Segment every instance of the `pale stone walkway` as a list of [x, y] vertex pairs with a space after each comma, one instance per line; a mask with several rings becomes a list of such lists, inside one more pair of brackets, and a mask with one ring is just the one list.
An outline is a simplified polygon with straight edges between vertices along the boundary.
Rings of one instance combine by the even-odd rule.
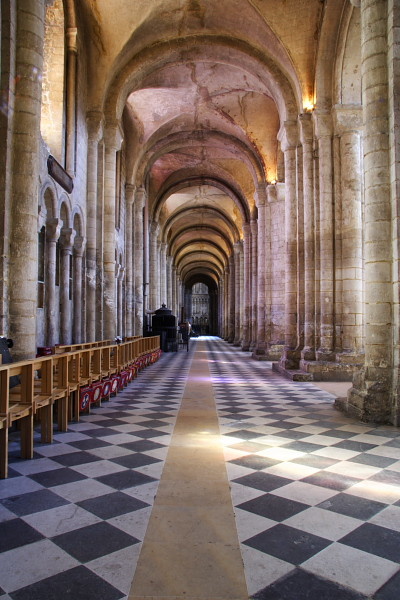
[[194, 355], [172, 439], [129, 596], [131, 600], [167, 599], [206, 600], [246, 600], [248, 596], [221, 441], [213, 389], [210, 376], [205, 342], [198, 341]]

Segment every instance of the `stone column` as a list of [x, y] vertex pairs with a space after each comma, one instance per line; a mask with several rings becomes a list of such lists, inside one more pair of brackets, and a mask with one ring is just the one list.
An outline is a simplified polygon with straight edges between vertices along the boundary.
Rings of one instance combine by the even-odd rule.
[[304, 346], [301, 352], [301, 358], [306, 361], [315, 360], [315, 242], [315, 232], [313, 165], [313, 127], [311, 114], [304, 113], [299, 116], [300, 136], [300, 140], [302, 145], [303, 187], [304, 221], [303, 220], [304, 234]]
[[163, 242], [160, 245], [160, 250], [159, 254], [160, 262], [160, 306], [165, 303], [168, 307], [167, 300], [167, 258], [166, 254], [167, 250], [167, 244]]
[[340, 136], [341, 211], [342, 215], [341, 231], [342, 275], [342, 349], [348, 356], [349, 361], [352, 355], [359, 358], [363, 348], [363, 273], [362, 238], [361, 154], [362, 109], [337, 107], [335, 111], [335, 133]]
[[97, 317], [96, 302], [96, 297], [97, 275], [96, 270], [97, 228], [97, 189], [98, 167], [98, 144], [103, 134], [102, 119], [102, 114], [99, 112], [90, 112], [87, 116], [88, 145], [87, 152], [87, 210], [86, 214], [87, 224], [86, 230], [87, 234], [86, 257], [86, 295], [87, 301], [86, 330], [86, 338], [88, 342], [96, 340], [96, 321]]
[[320, 260], [320, 346], [317, 351], [317, 360], [326, 361], [331, 361], [335, 359], [334, 286], [334, 223], [333, 200], [333, 164], [332, 141], [332, 115], [317, 111], [313, 115], [314, 119], [315, 133], [318, 145], [319, 173], [319, 226]]
[[178, 312], [177, 291], [177, 285], [176, 268], [172, 263], [172, 257], [171, 259], [171, 263], [172, 267], [171, 272], [171, 304], [172, 314], [178, 317]]
[[74, 242], [74, 268], [73, 279], [74, 283], [73, 296], [73, 343], [77, 344], [83, 342], [82, 335], [82, 263], [85, 246], [85, 240], [80, 236], [76, 236]]
[[266, 358], [265, 323], [266, 316], [265, 297], [265, 279], [266, 271], [265, 248], [266, 216], [266, 189], [264, 183], [258, 183], [257, 200], [258, 215], [257, 224], [258, 228], [257, 233], [257, 255], [258, 259], [257, 268], [258, 275], [257, 280], [257, 303], [256, 301], [257, 317], [256, 348], [254, 348], [253, 357], [259, 360]]
[[17, 42], [15, 61], [15, 71], [18, 75], [18, 79], [15, 83], [15, 95], [13, 121], [13, 150], [11, 170], [12, 174], [11, 194], [12, 202], [9, 256], [9, 314], [10, 328], [8, 334], [14, 341], [13, 355], [16, 360], [33, 357], [36, 353], [37, 274], [38, 270], [37, 251], [38, 191], [39, 172], [41, 100], [41, 78], [43, 63], [45, 0], [26, 0], [17, 4]]
[[144, 188], [138, 188], [135, 194], [133, 210], [134, 218], [133, 253], [133, 281], [134, 289], [133, 293], [134, 297], [134, 335], [143, 335], [144, 301], [144, 262], [145, 258], [144, 253], [143, 209], [146, 201], [146, 193]]
[[150, 288], [149, 292], [150, 298], [150, 304], [149, 308], [153, 311], [158, 309], [160, 307], [158, 302], [159, 276], [158, 246], [159, 242], [158, 241], [159, 227], [157, 223], [152, 223], [150, 229], [150, 238], [149, 242], [150, 250]]
[[172, 258], [171, 256], [167, 256], [166, 265], [166, 280], [167, 290], [166, 297], [167, 307], [172, 309]]
[[239, 254], [239, 278], [240, 300], [240, 330], [239, 334], [240, 340], [240, 346], [243, 342], [244, 330], [244, 315], [245, 311], [244, 306], [244, 259], [243, 240], [241, 240], [239, 244], [240, 244], [239, 249], [240, 249]]
[[66, 101], [66, 171], [72, 175], [75, 175], [76, 133], [76, 104], [77, 66], [77, 28], [68, 28], [66, 32], [67, 52], [66, 85], [67, 96]]
[[104, 249], [103, 254], [104, 276], [104, 334], [106, 339], [114, 339], [116, 335], [116, 301], [115, 278], [115, 266], [116, 262], [115, 257], [116, 242], [115, 233], [115, 206], [116, 184], [116, 153], [121, 148], [122, 138], [118, 123], [108, 124], [106, 129], [105, 144], [104, 203]]
[[229, 281], [228, 312], [228, 342], [233, 343], [235, 336], [235, 261], [233, 251], [229, 258]]
[[229, 258], [228, 262], [225, 267], [224, 272], [224, 317], [225, 315], [224, 322], [224, 334], [223, 338], [227, 341], [229, 337]]
[[68, 229], [62, 228], [60, 240], [61, 244], [60, 294], [60, 344], [70, 344], [72, 339], [71, 322], [71, 297], [72, 293], [71, 284], [72, 275], [71, 270], [72, 256], [74, 243], [75, 233], [74, 229]]
[[256, 345], [257, 329], [257, 293], [258, 285], [257, 287], [258, 273], [257, 267], [258, 261], [258, 255], [257, 257], [258, 250], [257, 237], [258, 229], [257, 220], [252, 219], [250, 223], [251, 237], [251, 309], [250, 328], [251, 334], [249, 351], [253, 351]]
[[60, 234], [62, 223], [61, 219], [49, 219], [46, 223], [46, 263], [45, 290], [46, 308], [45, 312], [46, 318], [46, 345], [53, 346], [57, 343], [59, 337], [57, 330], [57, 316], [58, 308], [56, 294], [56, 247]]
[[298, 369], [299, 356], [296, 350], [297, 346], [297, 234], [297, 209], [296, 186], [296, 148], [298, 141], [297, 123], [293, 121], [285, 121], [281, 146], [284, 153], [285, 173], [285, 348], [279, 365], [285, 369]]
[[134, 326], [134, 305], [133, 274], [133, 205], [135, 194], [135, 186], [127, 183], [125, 186], [125, 199], [126, 203], [125, 214], [125, 262], [126, 266], [125, 289], [125, 333], [127, 337], [133, 336]]
[[243, 236], [244, 234], [243, 242], [244, 264], [244, 296], [243, 300], [244, 306], [244, 321], [242, 343], [242, 351], [248, 351], [250, 346], [250, 327], [251, 281], [251, 251], [250, 228], [250, 223], [243, 223]]
[[117, 335], [121, 337], [124, 335], [123, 326], [123, 309], [124, 301], [123, 288], [123, 284], [125, 273], [124, 267], [121, 264], [118, 269], [116, 280], [117, 286]]
[[235, 285], [235, 334], [233, 344], [235, 346], [240, 346], [241, 341], [240, 334], [240, 310], [241, 306], [240, 297], [240, 242], [234, 243], [234, 263]]
[[388, 105], [388, 38], [387, 34], [388, 4], [387, 0], [361, 0], [362, 58], [362, 96], [364, 132], [363, 146], [364, 156], [364, 189], [365, 211], [364, 223], [365, 305], [365, 368], [353, 378], [353, 386], [348, 395], [348, 409], [355, 413], [363, 419], [379, 422], [394, 420], [391, 395], [393, 354], [392, 343], [392, 247], [390, 242], [392, 235], [390, 192], [390, 171]]

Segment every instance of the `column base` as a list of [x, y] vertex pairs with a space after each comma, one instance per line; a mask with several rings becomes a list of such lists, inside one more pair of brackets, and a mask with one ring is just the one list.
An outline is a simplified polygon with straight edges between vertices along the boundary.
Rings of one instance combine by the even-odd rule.
[[[303, 381], [352, 381], [354, 374], [360, 370], [364, 363], [364, 357], [362, 354], [350, 353], [338, 353], [334, 355], [334, 360], [307, 360], [302, 356], [310, 356], [310, 349], [305, 348], [301, 353], [301, 358], [296, 362], [299, 351], [285, 350], [280, 362], [272, 365], [273, 370], [292, 380]], [[315, 352], [316, 359], [320, 357], [322, 353]]]
[[241, 345], [241, 340], [237, 338], [233, 341], [233, 346], [236, 347], [240, 347]]
[[266, 352], [266, 348], [265, 343], [264, 341], [262, 344], [256, 345], [254, 349], [252, 354], [252, 358], [255, 360], [262, 361], [266, 361], [268, 360]]
[[247, 340], [243, 340], [241, 346], [242, 351], [247, 352], [249, 351], [250, 347], [250, 342]]
[[277, 361], [279, 362], [282, 357], [284, 350], [284, 344], [275, 343], [271, 343], [270, 345], [269, 343], [266, 352], [267, 360], [272, 361]]
[[353, 387], [348, 391], [347, 398], [338, 398], [335, 405], [339, 410], [364, 422], [381, 423], [386, 423], [398, 426], [398, 419], [392, 406], [392, 402], [390, 388], [391, 384], [390, 377], [387, 373], [383, 373], [381, 380], [377, 381], [368, 380], [368, 369], [362, 368], [359, 372], [355, 374], [353, 381]]

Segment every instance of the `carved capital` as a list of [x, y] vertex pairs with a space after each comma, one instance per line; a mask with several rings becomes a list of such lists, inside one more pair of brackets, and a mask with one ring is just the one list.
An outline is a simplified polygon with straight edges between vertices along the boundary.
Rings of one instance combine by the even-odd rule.
[[63, 224], [62, 220], [55, 218], [51, 218], [53, 219], [48, 219], [46, 223], [46, 236], [47, 240], [51, 242], [55, 242], [59, 239], [61, 230]]
[[119, 122], [115, 121], [107, 121], [106, 123], [104, 135], [106, 143], [107, 148], [112, 149], [119, 151], [121, 147], [123, 140], [123, 133]]
[[136, 186], [132, 184], [126, 182], [125, 187], [125, 200], [127, 205], [131, 206], [135, 200], [135, 196]]
[[303, 146], [308, 143], [312, 143], [313, 139], [313, 128], [312, 117], [311, 113], [304, 113], [299, 115], [298, 120], [299, 121], [300, 139]]
[[86, 122], [89, 140], [89, 142], [98, 143], [103, 136], [104, 123], [103, 119], [103, 115], [101, 111], [89, 111], [86, 116]]
[[266, 185], [264, 182], [260, 182], [257, 186], [257, 191], [256, 195], [257, 203], [257, 207], [264, 206], [266, 206], [265, 205], [267, 201], [267, 196]]
[[315, 111], [312, 115], [314, 126], [315, 136], [318, 140], [323, 137], [331, 137], [333, 132], [332, 121], [332, 117], [330, 113], [326, 112], [319, 111]]
[[146, 190], [144, 187], [137, 187], [136, 190], [134, 200], [135, 206], [140, 210], [144, 208], [147, 199], [147, 195]]
[[295, 148], [298, 144], [299, 139], [298, 130], [298, 125], [296, 121], [285, 121], [282, 126], [278, 134], [278, 138], [281, 143], [281, 148], [284, 153], [287, 150]]
[[86, 239], [82, 236], [75, 236], [74, 245], [74, 251], [76, 256], [81, 257], [82, 257], [85, 249], [86, 243]]
[[75, 230], [68, 228], [63, 228], [61, 232], [60, 238], [60, 242], [62, 246], [63, 250], [67, 250], [72, 251], [76, 234]]

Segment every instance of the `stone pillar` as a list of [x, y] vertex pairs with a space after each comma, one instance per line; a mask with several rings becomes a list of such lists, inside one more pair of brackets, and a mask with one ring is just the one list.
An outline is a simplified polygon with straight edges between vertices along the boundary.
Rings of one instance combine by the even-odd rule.
[[233, 344], [235, 346], [240, 346], [241, 339], [240, 336], [240, 310], [241, 306], [240, 297], [240, 242], [234, 243], [234, 265], [235, 287], [235, 334]]
[[392, 235], [390, 192], [390, 171], [388, 105], [388, 38], [387, 34], [388, 6], [387, 0], [361, 0], [362, 58], [362, 96], [364, 132], [363, 146], [364, 156], [364, 189], [365, 211], [364, 223], [365, 305], [365, 367], [353, 378], [353, 388], [349, 391], [347, 409], [355, 413], [364, 420], [383, 422], [393, 420], [391, 392], [393, 355], [392, 344], [392, 246], [390, 242]]
[[115, 256], [116, 243], [115, 232], [115, 206], [116, 184], [116, 154], [120, 147], [122, 142], [122, 138], [118, 124], [108, 124], [106, 129], [105, 144], [104, 203], [104, 249], [103, 254], [104, 276], [104, 334], [106, 339], [114, 339], [116, 335], [116, 300], [115, 277], [115, 267], [116, 263]]
[[133, 205], [135, 194], [135, 187], [131, 184], [125, 184], [125, 199], [126, 203], [125, 216], [125, 260], [126, 268], [125, 291], [125, 332], [127, 337], [133, 336], [134, 326], [134, 309], [133, 270]]
[[12, 176], [11, 196], [12, 200], [9, 273], [9, 318], [10, 324], [9, 335], [14, 341], [13, 355], [16, 360], [34, 357], [36, 353], [37, 274], [38, 270], [37, 251], [38, 190], [39, 172], [39, 150], [41, 107], [41, 78], [43, 63], [45, 0], [26, 0], [18, 3], [17, 14], [17, 32], [18, 40], [15, 61], [18, 78], [15, 84], [15, 96], [13, 122], [13, 155], [11, 168]]
[[123, 326], [123, 307], [124, 303], [123, 286], [125, 271], [124, 267], [121, 265], [119, 265], [116, 276], [117, 294], [117, 335], [121, 337], [124, 335]]
[[235, 263], [234, 254], [232, 253], [229, 257], [229, 288], [228, 303], [228, 337], [227, 341], [230, 343], [233, 343], [235, 336]]
[[313, 170], [313, 127], [311, 118], [311, 114], [304, 113], [299, 116], [300, 136], [300, 140], [302, 145], [303, 187], [304, 221], [303, 220], [304, 234], [304, 346], [301, 352], [301, 356], [302, 360], [310, 361], [315, 360], [315, 242], [315, 236], [314, 193]]
[[76, 133], [76, 104], [77, 66], [77, 28], [68, 28], [66, 32], [67, 52], [66, 85], [67, 96], [66, 101], [66, 171], [72, 175], [75, 175]]
[[159, 308], [158, 294], [159, 286], [159, 272], [158, 247], [159, 243], [158, 241], [159, 227], [157, 223], [152, 223], [150, 229], [150, 238], [149, 242], [150, 250], [150, 288], [149, 292], [150, 300], [150, 304], [149, 308], [153, 311]]
[[145, 259], [144, 250], [144, 228], [143, 210], [146, 199], [146, 193], [144, 188], [138, 188], [135, 194], [134, 205], [133, 209], [134, 213], [133, 257], [134, 268], [133, 272], [134, 284], [134, 335], [143, 335], [144, 303], [144, 263]]
[[257, 270], [258, 274], [257, 281], [257, 303], [256, 301], [257, 317], [256, 348], [254, 348], [253, 357], [259, 360], [266, 359], [265, 321], [266, 317], [265, 296], [265, 279], [266, 271], [265, 248], [266, 216], [266, 192], [265, 183], [258, 183], [257, 200], [258, 216], [257, 223], [258, 227], [257, 234], [257, 255], [258, 259]]
[[240, 300], [240, 330], [239, 334], [240, 340], [240, 345], [242, 345], [244, 334], [244, 316], [245, 312], [244, 303], [244, 294], [245, 296], [244, 287], [244, 256], [243, 241], [241, 239], [239, 249], [240, 247], [239, 256], [239, 278]]
[[58, 342], [57, 320], [58, 305], [56, 295], [56, 247], [60, 234], [62, 223], [61, 219], [49, 219], [46, 224], [46, 263], [45, 290], [46, 308], [45, 312], [46, 316], [46, 345], [53, 346]]
[[244, 234], [243, 242], [244, 264], [244, 296], [243, 300], [244, 306], [244, 321], [242, 343], [242, 351], [248, 351], [250, 346], [250, 315], [251, 307], [250, 309], [251, 301], [251, 251], [250, 228], [250, 223], [243, 223], [243, 236]]
[[317, 351], [317, 360], [326, 361], [331, 361], [335, 359], [334, 286], [334, 223], [333, 200], [333, 164], [332, 141], [332, 115], [321, 112], [313, 113], [315, 129], [315, 134], [318, 145], [319, 175], [319, 231], [320, 253], [320, 346]]
[[[72, 278], [71, 267], [75, 233], [74, 229], [66, 229], [62, 228], [60, 240], [61, 244], [61, 258], [60, 281], [60, 344], [70, 344], [72, 339], [71, 322], [71, 298], [72, 294], [71, 283]], [[90, 308], [88, 312], [90, 313]]]
[[362, 109], [337, 107], [335, 111], [335, 133], [340, 136], [340, 142], [341, 210], [342, 214], [341, 233], [342, 277], [342, 323], [342, 351], [357, 358], [363, 350], [363, 276], [362, 237], [361, 156], [361, 149]]
[[252, 219], [250, 223], [251, 237], [251, 309], [250, 328], [251, 334], [249, 351], [253, 351], [256, 345], [257, 329], [257, 288], [258, 272], [257, 268], [258, 258], [257, 254], [258, 252], [257, 235], [258, 229], [257, 220]]
[[88, 342], [96, 340], [96, 320], [97, 316], [96, 303], [96, 297], [97, 275], [96, 270], [97, 228], [97, 188], [98, 166], [98, 143], [102, 136], [102, 114], [99, 112], [90, 112], [87, 116], [88, 146], [87, 151], [87, 210], [86, 214], [87, 224], [86, 230], [87, 234], [86, 257], [86, 295], [87, 301], [86, 330], [86, 339]]
[[167, 250], [167, 244], [163, 242], [160, 245], [160, 250], [159, 254], [160, 260], [160, 306], [165, 303], [168, 307], [167, 300], [167, 258], [166, 254]]
[[167, 290], [166, 297], [167, 307], [172, 309], [172, 258], [171, 256], [167, 256], [166, 265], [166, 280]]
[[296, 186], [296, 148], [298, 141], [297, 123], [293, 121], [285, 121], [281, 146], [284, 153], [285, 173], [285, 348], [279, 365], [285, 369], [298, 369], [299, 356], [297, 350], [297, 270], [297, 209]]
[[172, 314], [178, 317], [178, 312], [179, 312], [178, 308], [177, 295], [177, 283], [176, 268], [172, 263], [172, 257], [171, 259], [171, 263], [172, 267], [171, 274], [171, 294], [172, 292], [171, 300], [171, 304]]
[[76, 236], [74, 242], [74, 268], [73, 279], [74, 283], [73, 296], [73, 343], [77, 344], [83, 342], [82, 335], [82, 267], [83, 255], [85, 247], [85, 240], [80, 236]]

